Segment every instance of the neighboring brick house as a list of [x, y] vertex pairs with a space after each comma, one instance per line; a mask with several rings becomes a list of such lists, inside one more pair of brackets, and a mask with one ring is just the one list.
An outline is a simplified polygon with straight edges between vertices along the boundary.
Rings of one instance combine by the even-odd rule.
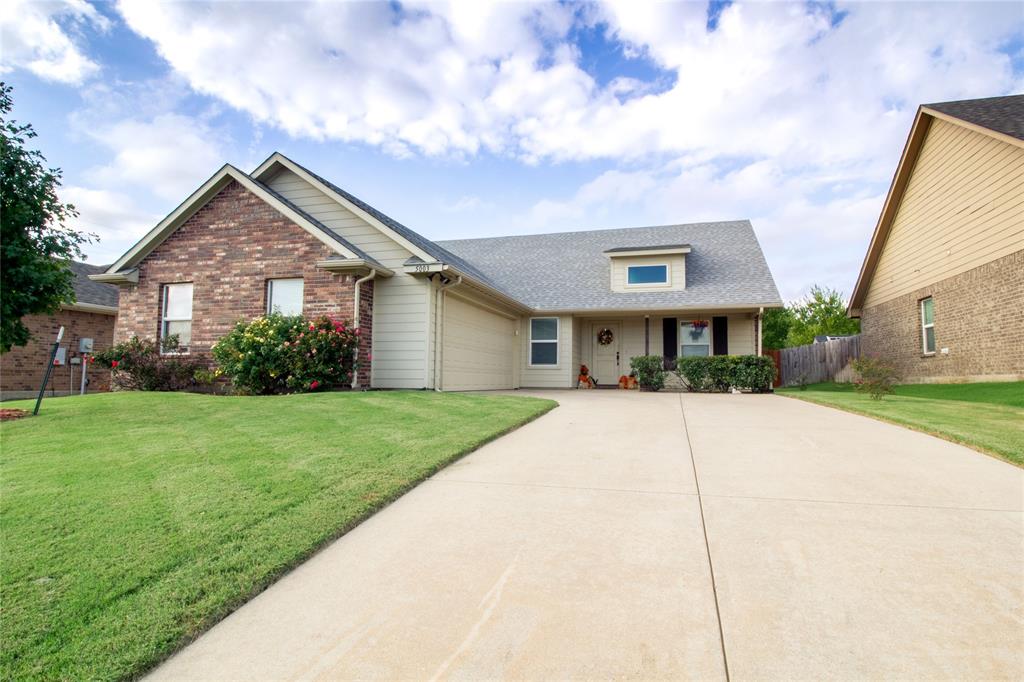
[[[51, 315], [32, 315], [22, 319], [32, 335], [27, 346], [17, 347], [0, 356], [0, 399], [15, 399], [36, 396], [43, 378], [54, 340], [60, 327], [65, 326], [60, 364], [54, 368], [47, 386], [47, 395], [59, 395], [78, 394], [81, 384], [81, 367], [80, 338], [92, 338], [94, 353], [111, 347], [114, 332], [118, 301], [118, 290], [116, 286], [91, 281], [87, 276], [103, 272], [106, 268], [73, 261], [70, 266], [75, 276], [74, 284], [76, 303], [61, 306], [60, 311]], [[87, 392], [106, 391], [110, 389], [110, 372], [96, 364], [91, 364], [87, 372]]]
[[1024, 95], [922, 105], [918, 112], [867, 253], [850, 304], [849, 314], [862, 320], [862, 353], [890, 361], [905, 382], [932, 382], [1024, 380]]
[[227, 164], [104, 272], [90, 278], [121, 287], [116, 339], [179, 337], [182, 352], [207, 361], [212, 345], [240, 319], [251, 319], [275, 308], [286, 314], [329, 315], [361, 329], [357, 385], [365, 387], [470, 390], [574, 386], [580, 363], [590, 364], [600, 382], [615, 385], [633, 355], [756, 354], [760, 351], [760, 314], [782, 302], [749, 221], [737, 221], [440, 242], [427, 239], [280, 154], [274, 154], [249, 175]]

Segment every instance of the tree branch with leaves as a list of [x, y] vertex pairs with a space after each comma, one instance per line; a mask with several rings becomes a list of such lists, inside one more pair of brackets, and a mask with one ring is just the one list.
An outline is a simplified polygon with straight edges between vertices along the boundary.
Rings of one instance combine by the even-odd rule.
[[65, 226], [66, 221], [77, 216], [74, 206], [60, 201], [57, 191], [60, 186], [61, 171], [57, 168], [48, 168], [41, 152], [27, 147], [28, 141], [37, 136], [31, 124], [20, 124], [9, 117], [13, 105], [10, 86], [0, 81], [0, 202], [0, 339], [0, 353], [28, 343], [31, 334], [21, 319], [28, 315], [54, 313], [63, 303], [74, 303], [73, 274], [68, 265], [70, 260], [82, 257], [81, 245], [92, 241], [93, 236], [77, 232]]

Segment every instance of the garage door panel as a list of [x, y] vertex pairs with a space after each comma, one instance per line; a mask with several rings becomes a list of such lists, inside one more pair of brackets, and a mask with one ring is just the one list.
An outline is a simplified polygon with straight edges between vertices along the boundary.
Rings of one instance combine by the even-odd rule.
[[513, 388], [515, 353], [515, 321], [456, 297], [448, 295], [445, 302], [442, 388], [446, 390], [485, 390]]

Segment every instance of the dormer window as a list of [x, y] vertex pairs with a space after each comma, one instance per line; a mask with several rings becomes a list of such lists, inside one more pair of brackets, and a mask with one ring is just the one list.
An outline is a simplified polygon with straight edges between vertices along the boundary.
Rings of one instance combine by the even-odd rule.
[[627, 285], [647, 285], [668, 284], [668, 274], [669, 270], [667, 264], [656, 264], [654, 265], [630, 265], [627, 269]]

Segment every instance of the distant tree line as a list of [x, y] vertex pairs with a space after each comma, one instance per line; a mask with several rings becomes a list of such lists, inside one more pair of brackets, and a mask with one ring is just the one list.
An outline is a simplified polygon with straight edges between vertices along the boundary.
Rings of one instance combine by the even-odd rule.
[[806, 298], [779, 309], [772, 309], [765, 312], [763, 319], [762, 342], [764, 348], [778, 349], [803, 345], [813, 343], [815, 337], [821, 335], [839, 336], [857, 334], [860, 330], [860, 320], [847, 318], [845, 301], [840, 291], [815, 285]]

